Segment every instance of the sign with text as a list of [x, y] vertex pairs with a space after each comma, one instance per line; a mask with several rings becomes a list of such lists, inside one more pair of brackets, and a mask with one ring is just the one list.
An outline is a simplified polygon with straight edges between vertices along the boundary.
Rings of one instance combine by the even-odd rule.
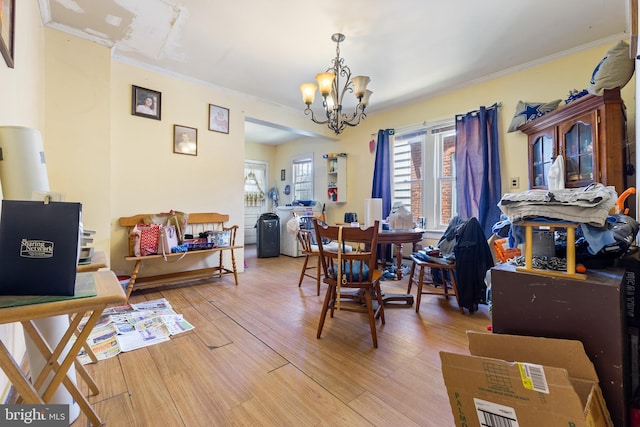
[[19, 426], [44, 427], [69, 427], [69, 406], [64, 404], [17, 404], [15, 405], [0, 405], [0, 425], [8, 427]]

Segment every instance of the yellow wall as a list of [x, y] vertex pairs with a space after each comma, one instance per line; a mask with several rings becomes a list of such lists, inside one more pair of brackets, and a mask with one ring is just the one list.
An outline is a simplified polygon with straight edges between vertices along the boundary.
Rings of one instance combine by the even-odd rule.
[[[245, 156], [246, 160], [251, 160], [268, 162], [271, 165], [273, 165], [275, 161], [275, 157], [276, 147], [271, 145], [251, 143], [245, 143]], [[271, 186], [272, 184], [272, 177], [269, 177], [269, 181], [268, 185]]]
[[45, 100], [46, 110], [44, 132], [44, 145], [48, 160], [48, 170], [51, 190], [64, 193], [66, 201], [80, 202], [83, 206], [83, 224], [85, 228], [96, 231], [93, 245], [102, 251], [109, 247], [110, 196], [111, 128], [110, 106], [112, 102], [110, 92], [111, 79], [110, 64], [110, 51], [91, 42], [48, 29], [45, 32]]

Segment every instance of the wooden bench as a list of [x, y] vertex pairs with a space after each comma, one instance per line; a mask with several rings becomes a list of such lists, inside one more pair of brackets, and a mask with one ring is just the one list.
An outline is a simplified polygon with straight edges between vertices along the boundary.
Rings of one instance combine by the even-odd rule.
[[[128, 299], [133, 290], [149, 288], [195, 280], [217, 277], [219, 278], [227, 274], [233, 274], [236, 286], [238, 285], [238, 277], [234, 249], [241, 249], [243, 245], [234, 245], [238, 228], [237, 224], [229, 227], [224, 225], [229, 219], [229, 215], [214, 213], [189, 213], [184, 233], [198, 237], [199, 233], [211, 230], [216, 231], [230, 231], [230, 245], [222, 247], [187, 252], [141, 256], [126, 256], [125, 261], [136, 261], [126, 291], [126, 298]], [[204, 256], [217, 253], [219, 255], [218, 266], [180, 271], [165, 274], [142, 277], [138, 277], [144, 262], [163, 259], [179, 261], [180, 257]], [[139, 214], [132, 216], [119, 218], [119, 225], [128, 228], [129, 235], [136, 225], [142, 223], [153, 214]], [[230, 269], [225, 267], [223, 263], [223, 255], [226, 250], [230, 252], [232, 265]]]

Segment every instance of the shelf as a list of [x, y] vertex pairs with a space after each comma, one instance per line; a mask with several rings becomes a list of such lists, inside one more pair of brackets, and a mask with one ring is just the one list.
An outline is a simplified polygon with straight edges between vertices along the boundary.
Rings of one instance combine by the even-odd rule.
[[347, 200], [347, 186], [346, 182], [347, 177], [346, 170], [346, 153], [331, 153], [323, 156], [327, 161], [327, 200], [336, 203], [345, 203]]

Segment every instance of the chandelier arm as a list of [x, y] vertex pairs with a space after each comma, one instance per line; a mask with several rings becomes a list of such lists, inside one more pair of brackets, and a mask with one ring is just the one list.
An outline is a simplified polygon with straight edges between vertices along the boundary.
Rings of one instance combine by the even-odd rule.
[[317, 124], [326, 124], [330, 121], [328, 120], [321, 121], [316, 119], [315, 116], [314, 111], [309, 107], [307, 107], [304, 111], [305, 115], [309, 115], [312, 117], [310, 117], [313, 122]]
[[366, 119], [366, 115], [363, 108], [361, 110], [360, 106], [359, 104], [356, 108], [356, 110], [353, 114], [351, 118], [347, 118], [347, 116], [343, 115], [342, 123], [346, 124], [346, 125], [354, 127], [358, 125], [362, 119]]
[[[349, 92], [353, 93], [353, 83], [351, 79], [351, 72], [349, 67], [341, 64], [339, 72], [340, 76], [345, 77], [345, 83], [343, 87], [341, 92], [336, 91], [339, 105], [342, 105], [343, 100], [345, 93]], [[336, 87], [338, 83], [338, 79], [336, 77]]]

